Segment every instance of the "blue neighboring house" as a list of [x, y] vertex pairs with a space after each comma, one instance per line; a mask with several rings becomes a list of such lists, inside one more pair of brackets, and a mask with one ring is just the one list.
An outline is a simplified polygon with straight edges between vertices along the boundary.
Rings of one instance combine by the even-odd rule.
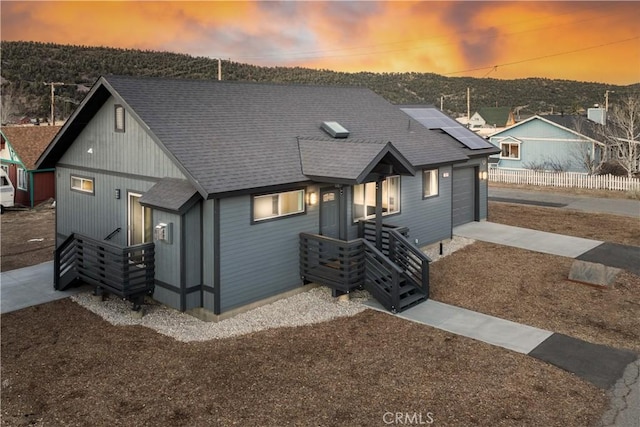
[[[217, 320], [301, 290], [310, 282], [330, 286], [336, 295], [364, 286], [391, 311], [401, 310], [428, 297], [428, 260], [417, 248], [451, 238], [454, 225], [487, 219], [487, 158], [499, 150], [477, 136], [475, 141], [457, 137], [450, 124], [469, 132], [431, 107], [399, 108], [365, 88], [181, 80], [111, 76], [100, 78], [37, 162], [40, 168], [55, 168], [57, 193], [55, 287], [61, 290], [79, 281], [93, 285], [97, 292], [112, 292], [132, 300], [136, 310], [147, 293], [164, 304], [206, 319]], [[430, 113], [442, 118], [441, 123], [421, 124], [420, 117]]]
[[602, 132], [600, 124], [583, 116], [571, 115], [536, 115], [514, 125], [489, 136], [488, 140], [502, 151], [493, 159], [499, 168], [562, 170], [572, 172], [580, 172], [591, 173], [604, 154], [604, 144], [601, 136]]

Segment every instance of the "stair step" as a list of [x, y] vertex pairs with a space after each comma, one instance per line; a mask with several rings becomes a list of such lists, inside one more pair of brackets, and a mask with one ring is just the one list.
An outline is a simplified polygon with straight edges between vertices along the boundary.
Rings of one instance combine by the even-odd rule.
[[400, 306], [398, 311], [402, 311], [427, 299], [425, 294], [421, 292], [416, 292], [416, 293], [400, 299]]

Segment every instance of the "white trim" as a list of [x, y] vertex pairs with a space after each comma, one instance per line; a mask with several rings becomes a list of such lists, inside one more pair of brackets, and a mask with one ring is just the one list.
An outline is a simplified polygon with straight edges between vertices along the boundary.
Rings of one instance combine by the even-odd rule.
[[[509, 160], [521, 160], [521, 143], [519, 142], [500, 142], [500, 151], [501, 149], [499, 156], [500, 159]], [[509, 152], [511, 152], [511, 145], [512, 146], [517, 146], [517, 149], [518, 153], [517, 157], [506, 156], [503, 156], [503, 145], [507, 145], [510, 146], [509, 148]]]
[[[604, 146], [605, 144], [599, 141], [582, 134], [576, 131], [563, 126], [537, 115], [535, 115], [521, 122], [515, 124], [507, 128], [487, 136], [491, 138], [505, 132], [511, 131], [513, 129], [536, 119], [538, 119], [546, 123], [571, 133], [587, 140], [590, 142], [594, 142], [600, 145]], [[524, 139], [536, 139], [543, 140], [543, 138], [526, 138], [518, 137]], [[560, 141], [560, 139], [557, 140]]]

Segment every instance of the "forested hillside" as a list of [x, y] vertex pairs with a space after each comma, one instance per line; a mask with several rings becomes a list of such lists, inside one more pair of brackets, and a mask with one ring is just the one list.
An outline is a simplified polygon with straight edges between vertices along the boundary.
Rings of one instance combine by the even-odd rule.
[[[512, 80], [501, 80], [488, 78], [446, 77], [430, 73], [348, 73], [292, 67], [263, 67], [223, 60], [222, 65], [222, 80], [333, 85], [354, 85], [368, 87], [395, 104], [433, 104], [439, 106], [443, 95], [445, 111], [454, 116], [467, 114], [467, 88], [471, 88], [471, 112], [486, 106], [507, 106], [519, 109], [525, 114], [555, 111], [569, 114], [602, 102], [606, 90], [615, 91], [615, 97], [640, 90], [640, 84], [628, 86], [536, 78]], [[56, 114], [57, 118], [68, 117], [98, 77], [107, 74], [205, 79], [217, 79], [217, 60], [173, 53], [94, 47], [61, 45], [30, 42], [3, 42], [1, 46], [3, 121], [10, 115], [14, 119], [20, 116], [48, 117], [50, 113], [50, 87], [44, 83], [59, 82], [66, 84], [56, 88]]]

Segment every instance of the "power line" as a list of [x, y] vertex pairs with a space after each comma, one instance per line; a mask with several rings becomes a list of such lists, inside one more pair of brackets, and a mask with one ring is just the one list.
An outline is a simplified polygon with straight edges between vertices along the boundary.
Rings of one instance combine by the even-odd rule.
[[[276, 58], [281, 59], [304, 60], [324, 58], [338, 58], [375, 55], [421, 49], [425, 48], [424, 44], [418, 46], [408, 47], [386, 50], [374, 50], [358, 53], [350, 53], [339, 55], [323, 55], [324, 53], [373, 48], [381, 46], [422, 43], [438, 39], [460, 38], [462, 35], [481, 31], [480, 29], [461, 31], [453, 33], [425, 38], [409, 40], [379, 43], [371, 45], [350, 47], [325, 50], [294, 52], [283, 54], [274, 53], [272, 54], [252, 55], [236, 56], [235, 59], [250, 60], [255, 60]], [[546, 30], [566, 25], [583, 23], [589, 21], [602, 19], [603, 17], [616, 14], [612, 12], [608, 14], [595, 16], [579, 20], [550, 25], [546, 25], [530, 29], [499, 34], [493, 34], [479, 37], [483, 39], [488, 39], [515, 35]], [[531, 22], [547, 18], [537, 18], [510, 23], [512, 26], [524, 23]], [[436, 44], [431, 44], [430, 47], [439, 47], [457, 43], [455, 40]], [[583, 10], [598, 10], [604, 7], [600, 6]], [[561, 14], [556, 16], [569, 15], [574, 15], [575, 11], [569, 13]]]
[[637, 36], [629, 38], [610, 42], [578, 49], [535, 57], [525, 59], [501, 64], [457, 71], [446, 73], [441, 74], [447, 76], [449, 75], [465, 73], [490, 69], [490, 72], [498, 69], [498, 67], [502, 67], [519, 64], [527, 62], [570, 54], [612, 45], [640, 39], [640, 36]]

